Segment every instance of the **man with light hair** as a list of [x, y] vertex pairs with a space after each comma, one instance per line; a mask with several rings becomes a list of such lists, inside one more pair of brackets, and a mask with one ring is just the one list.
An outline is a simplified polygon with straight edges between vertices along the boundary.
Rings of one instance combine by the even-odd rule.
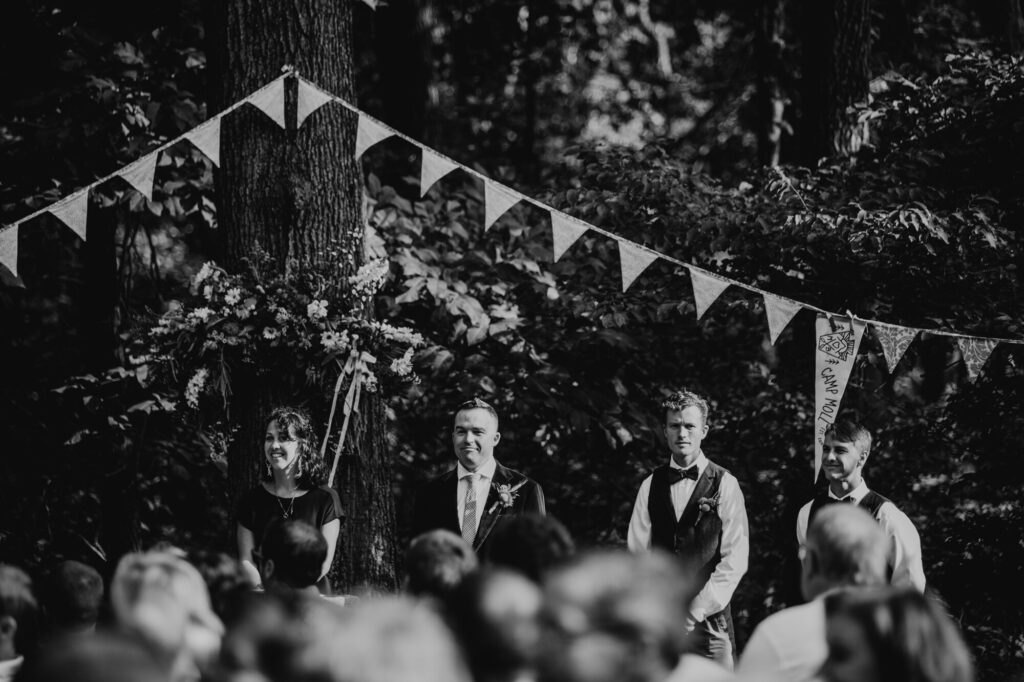
[[756, 627], [741, 656], [737, 671], [741, 676], [748, 674], [763, 678], [799, 682], [813, 680], [829, 653], [825, 637], [825, 597], [837, 591], [882, 585], [886, 584], [887, 544], [884, 532], [865, 509], [852, 504], [837, 504], [825, 507], [816, 514], [801, 552], [801, 589], [808, 603], [782, 610], [768, 617]]

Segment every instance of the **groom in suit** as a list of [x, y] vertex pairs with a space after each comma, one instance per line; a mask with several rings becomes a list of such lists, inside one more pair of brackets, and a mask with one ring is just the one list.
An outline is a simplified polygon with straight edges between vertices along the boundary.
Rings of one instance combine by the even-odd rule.
[[443, 528], [460, 535], [480, 554], [484, 554], [488, 537], [500, 517], [528, 513], [545, 514], [544, 493], [535, 481], [514, 470], [502, 466], [494, 457], [494, 450], [500, 439], [498, 416], [493, 407], [482, 400], [474, 399], [460, 405], [455, 414], [452, 437], [457, 466], [426, 484], [416, 499], [413, 535], [437, 528]]

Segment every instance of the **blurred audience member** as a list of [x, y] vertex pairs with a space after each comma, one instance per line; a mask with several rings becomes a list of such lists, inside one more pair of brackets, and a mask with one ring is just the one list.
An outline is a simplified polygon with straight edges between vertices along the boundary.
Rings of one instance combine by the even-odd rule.
[[85, 638], [74, 638], [62, 640], [60, 644], [49, 648], [32, 663], [26, 666], [18, 682], [169, 682], [167, 671], [159, 665], [149, 649], [136, 640], [104, 632]]
[[[269, 590], [292, 590], [307, 593], [312, 596], [321, 595], [317, 584], [321, 574], [322, 568], [329, 551], [328, 542], [318, 528], [300, 520], [276, 520], [268, 525], [259, 550], [253, 550], [260, 572], [264, 580], [264, 586]], [[347, 600], [355, 599], [344, 595], [330, 596], [324, 595], [324, 599], [343, 607]]]
[[536, 514], [524, 514], [515, 516], [501, 517], [492, 533], [492, 541], [488, 546], [486, 560], [494, 565], [515, 569], [539, 585], [547, 571], [570, 557], [576, 551], [573, 541], [566, 527], [553, 517]]
[[189, 552], [188, 560], [200, 573], [206, 585], [214, 613], [223, 621], [229, 619], [240, 606], [240, 601], [255, 588], [249, 573], [242, 567], [241, 562], [225, 552], [209, 551], [201, 551]]
[[442, 529], [435, 529], [421, 534], [413, 539], [406, 554], [406, 571], [405, 590], [409, 595], [417, 597], [433, 597], [444, 603], [467, 577], [478, 570], [478, 558], [471, 546], [460, 536], [450, 531]]
[[78, 561], [68, 560], [60, 563], [48, 574], [43, 584], [44, 590], [42, 595], [47, 624], [47, 634], [52, 637], [94, 633], [105, 593], [103, 580], [97, 569]]
[[802, 591], [808, 603], [782, 610], [768, 617], [754, 630], [741, 656], [738, 667], [738, 673], [777, 677], [794, 682], [814, 679], [826, 657], [824, 597], [839, 590], [868, 586], [879, 586], [887, 583], [888, 542], [884, 532], [868, 511], [853, 504], [836, 504], [822, 508], [812, 521], [801, 556], [802, 567], [801, 578]]
[[0, 564], [0, 682], [8, 682], [14, 679], [27, 657], [31, 659], [38, 645], [39, 631], [39, 606], [33, 591], [32, 582], [28, 575], [20, 569], [10, 565]]

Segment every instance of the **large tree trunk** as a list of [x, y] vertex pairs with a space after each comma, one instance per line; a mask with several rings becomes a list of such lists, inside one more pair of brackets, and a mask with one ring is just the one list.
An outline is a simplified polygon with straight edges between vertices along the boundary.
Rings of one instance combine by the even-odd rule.
[[758, 77], [757, 86], [757, 132], [759, 161], [762, 165], [773, 167], [778, 165], [780, 160], [782, 135], [784, 127], [785, 97], [782, 81], [783, 75], [782, 65], [784, 14], [784, 0], [762, 0], [757, 11], [757, 37], [756, 48]]
[[848, 109], [867, 100], [869, 84], [870, 28], [870, 0], [804, 0], [802, 34], [803, 56], [802, 117], [799, 139], [801, 161], [812, 166], [822, 157], [845, 156], [855, 153], [869, 140], [867, 122], [859, 122], [857, 113]]
[[[319, 109], [296, 131], [294, 116], [295, 82], [289, 78], [288, 129], [284, 131], [253, 107], [243, 107], [223, 120], [220, 170], [218, 180], [218, 220], [222, 230], [225, 264], [233, 270], [259, 246], [282, 268], [298, 267], [327, 258], [339, 258], [337, 283], [343, 288], [360, 263], [363, 228], [361, 169], [354, 158], [355, 116], [336, 104]], [[279, 75], [284, 64], [291, 64], [305, 77], [326, 90], [354, 103], [351, 30], [354, 3], [335, 0], [211, 0], [207, 8], [212, 70], [222, 106], [237, 101]], [[346, 461], [336, 482], [349, 520], [342, 526], [331, 582], [348, 587], [364, 584], [391, 590], [395, 585], [394, 504], [389, 485], [392, 464], [385, 449], [383, 410], [376, 394], [364, 394], [361, 413], [353, 415], [345, 450]], [[256, 484], [266, 410], [274, 401], [297, 398], [271, 377], [255, 385], [236, 388], [231, 408], [231, 421], [242, 428], [229, 451], [229, 469], [234, 497]], [[310, 393], [306, 404], [323, 425], [329, 407], [322, 395]], [[332, 257], [328, 244], [339, 245]]]

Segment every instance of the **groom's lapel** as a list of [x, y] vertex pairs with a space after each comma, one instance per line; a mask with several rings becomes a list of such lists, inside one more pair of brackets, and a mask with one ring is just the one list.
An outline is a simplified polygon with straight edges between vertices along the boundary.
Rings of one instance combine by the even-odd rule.
[[484, 506], [484, 512], [479, 525], [477, 534], [474, 540], [474, 549], [478, 549], [484, 542], [496, 523], [503, 510], [498, 502], [498, 497], [495, 491], [496, 486], [511, 483], [511, 477], [507, 469], [498, 463], [492, 478]]

